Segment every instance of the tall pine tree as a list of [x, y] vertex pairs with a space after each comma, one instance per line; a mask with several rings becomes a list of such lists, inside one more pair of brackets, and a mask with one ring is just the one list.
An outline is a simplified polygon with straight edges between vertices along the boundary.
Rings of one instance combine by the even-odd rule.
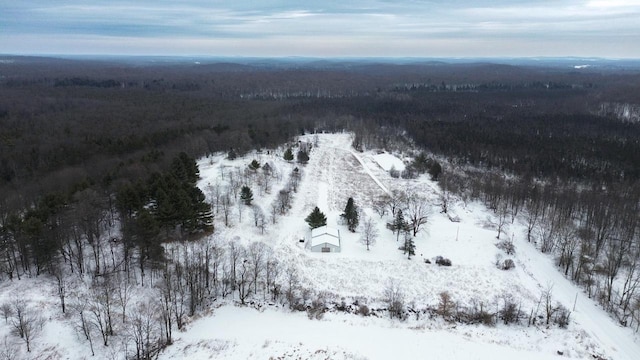
[[405, 254], [407, 254], [409, 260], [412, 258], [410, 257], [415, 255], [415, 245], [413, 237], [409, 231], [405, 231], [404, 234], [405, 234], [404, 239], [405, 241], [404, 246], [404, 250]]
[[242, 201], [245, 205], [250, 205], [253, 200], [253, 193], [251, 189], [247, 186], [242, 186], [241, 191], [240, 197]]
[[340, 215], [345, 221], [348, 227], [349, 231], [354, 232], [358, 225], [359, 221], [358, 209], [352, 197], [350, 197], [347, 202], [343, 214]]
[[324, 213], [322, 213], [318, 207], [314, 207], [316, 208], [309, 214], [305, 220], [309, 225], [311, 229], [314, 229], [326, 225], [326, 217]]
[[397, 237], [396, 241], [397, 240], [398, 242], [400, 233], [406, 230], [408, 226], [408, 225], [403, 215], [402, 209], [398, 209], [396, 213], [392, 227], [392, 228], [396, 233]]
[[294, 158], [293, 153], [291, 147], [287, 148], [283, 156], [286, 161], [292, 161]]

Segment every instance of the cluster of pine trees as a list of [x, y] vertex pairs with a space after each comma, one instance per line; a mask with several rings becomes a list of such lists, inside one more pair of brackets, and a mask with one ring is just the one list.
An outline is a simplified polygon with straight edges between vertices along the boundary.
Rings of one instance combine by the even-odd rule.
[[172, 162], [171, 169], [164, 173], [153, 173], [145, 183], [140, 182], [122, 186], [116, 194], [116, 204], [122, 216], [123, 236], [126, 242], [140, 246], [141, 252], [141, 267], [145, 259], [160, 260], [162, 256], [161, 242], [169, 240], [182, 239], [190, 235], [211, 231], [213, 227], [212, 222], [213, 218], [210, 205], [205, 202], [205, 196], [196, 185], [199, 175], [199, 170], [194, 160], [185, 153], [181, 153]]

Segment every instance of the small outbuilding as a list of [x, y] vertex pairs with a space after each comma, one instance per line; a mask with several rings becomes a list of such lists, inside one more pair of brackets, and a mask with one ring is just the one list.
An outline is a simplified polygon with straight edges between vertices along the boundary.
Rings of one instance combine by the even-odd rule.
[[331, 228], [327, 226], [323, 226], [311, 230], [307, 243], [312, 252], [341, 252], [341, 243], [339, 229]]

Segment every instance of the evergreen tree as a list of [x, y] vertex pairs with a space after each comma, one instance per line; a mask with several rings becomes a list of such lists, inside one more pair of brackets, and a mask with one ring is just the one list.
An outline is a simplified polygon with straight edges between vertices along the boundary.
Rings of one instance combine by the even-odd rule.
[[196, 162], [184, 153], [182, 153], [172, 161], [171, 171], [163, 176], [159, 174], [153, 176], [148, 183], [148, 192], [153, 204], [152, 214], [161, 228], [165, 229], [168, 235], [180, 225], [181, 232], [190, 234], [200, 231], [207, 231], [211, 229], [213, 216], [210, 207], [205, 201], [205, 196], [196, 185], [199, 174]]
[[237, 158], [237, 154], [233, 148], [231, 148], [228, 153], [227, 155], [227, 159], [230, 160], [235, 160]]
[[158, 237], [160, 230], [159, 224], [155, 217], [146, 209], [141, 209], [138, 214], [133, 227], [133, 234], [129, 234], [135, 238], [140, 250], [139, 260], [141, 268], [145, 266], [146, 260], [157, 261], [162, 260], [163, 249], [160, 245], [160, 241]]
[[324, 213], [322, 213], [318, 207], [314, 207], [316, 208], [309, 214], [305, 220], [309, 225], [312, 229], [327, 225], [326, 224], [326, 217]]
[[241, 191], [240, 197], [244, 204], [246, 205], [250, 205], [253, 200], [253, 194], [251, 189], [247, 186], [242, 186]]
[[176, 207], [171, 198], [164, 189], [159, 189], [154, 196], [155, 200], [153, 208], [155, 218], [157, 219], [159, 223], [163, 225], [163, 227], [171, 228], [175, 227], [178, 222], [178, 216]]
[[184, 180], [190, 183], [195, 185], [199, 178], [199, 170], [196, 161], [192, 158], [188, 156], [185, 152], [181, 152], [178, 156], [178, 158], [182, 164], [183, 169], [185, 176]]
[[270, 163], [265, 163], [262, 167], [264, 173], [269, 174], [271, 174], [272, 169], [270, 165], [268, 164]]
[[413, 237], [410, 232], [408, 230], [403, 233], [405, 233], [404, 240], [405, 240], [404, 247], [404, 253], [408, 255], [408, 259], [412, 259], [410, 257], [415, 255], [415, 245]]
[[294, 158], [293, 153], [291, 147], [287, 148], [284, 154], [284, 159], [287, 161], [292, 161]]
[[298, 163], [305, 164], [309, 161], [309, 157], [306, 151], [302, 150], [300, 150], [297, 154], [297, 159]]
[[398, 242], [400, 233], [406, 229], [408, 225], [404, 218], [403, 214], [402, 209], [398, 209], [396, 213], [392, 227], [392, 228], [396, 233], [397, 237], [396, 241], [397, 240]]
[[339, 215], [344, 219], [347, 224], [349, 231], [354, 232], [358, 225], [359, 221], [358, 209], [352, 197], [351, 196], [348, 200], [344, 210], [344, 214]]
[[141, 208], [144, 204], [144, 199], [146, 195], [142, 186], [136, 188], [136, 186], [129, 184], [120, 187], [116, 194], [116, 206], [121, 214], [127, 219], [132, 218], [135, 211]]
[[260, 163], [255, 159], [249, 164], [249, 168], [255, 172], [256, 171], [261, 167]]
[[199, 188], [193, 186], [188, 189], [189, 201], [188, 205], [189, 210], [184, 214], [187, 216], [183, 221], [183, 225], [185, 230], [191, 233], [202, 231], [210, 231], [213, 227], [213, 217], [210, 205], [206, 201], [206, 197]]
[[439, 179], [440, 175], [442, 172], [442, 168], [439, 162], [433, 160], [428, 169], [428, 173], [430, 174], [431, 180], [436, 181]]

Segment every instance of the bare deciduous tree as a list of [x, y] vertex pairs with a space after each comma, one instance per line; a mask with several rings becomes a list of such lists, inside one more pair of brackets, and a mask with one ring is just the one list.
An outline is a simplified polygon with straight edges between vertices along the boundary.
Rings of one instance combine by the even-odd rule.
[[5, 336], [3, 342], [0, 347], [0, 360], [19, 360], [19, 351], [17, 345], [11, 341], [7, 336]]
[[226, 188], [223, 192], [220, 202], [220, 206], [222, 210], [224, 221], [225, 226], [230, 226], [230, 216], [233, 204], [232, 198], [230, 193], [230, 189]]
[[378, 228], [377, 230], [376, 223], [370, 217], [364, 217], [362, 225], [362, 233], [360, 238], [360, 242], [366, 246], [368, 251], [370, 250], [370, 246], [372, 246], [376, 243], [379, 233]]
[[265, 286], [267, 291], [265, 291], [265, 299], [266, 297], [266, 293], [269, 292], [272, 294], [272, 300], [276, 301], [280, 293], [280, 285], [275, 281], [280, 273], [280, 264], [278, 260], [273, 256], [273, 252], [269, 252], [268, 255], [265, 266]]
[[35, 309], [29, 306], [24, 298], [15, 298], [12, 302], [13, 312], [11, 322], [15, 332], [25, 343], [27, 348], [27, 352], [31, 352], [31, 346], [34, 340], [40, 333], [44, 324], [44, 320], [39, 312]]
[[67, 278], [61, 265], [59, 264], [55, 264], [51, 266], [51, 272], [53, 276], [54, 283], [56, 287], [57, 294], [60, 300], [61, 308], [64, 314], [66, 310], [66, 296], [68, 288], [67, 283]]
[[259, 206], [255, 205], [253, 206], [252, 206], [254, 225], [261, 230], [261, 234], [264, 234], [264, 232], [266, 224], [266, 220], [265, 215], [263, 211]]
[[291, 191], [288, 189], [283, 189], [279, 191], [277, 198], [278, 205], [279, 207], [279, 211], [280, 215], [283, 215], [287, 213], [291, 205]]
[[497, 217], [498, 215], [497, 232], [498, 232], [496, 238], [500, 240], [500, 235], [505, 232], [507, 226], [507, 221], [509, 217], [509, 212], [508, 203], [503, 199], [497, 206]]
[[555, 313], [556, 309], [553, 305], [552, 300], [552, 295], [553, 285], [549, 283], [542, 293], [542, 296], [546, 318], [546, 325], [549, 326], [553, 315]]
[[3, 303], [0, 307], [0, 313], [4, 319], [5, 320], [5, 324], [7, 324], [9, 320], [13, 315], [13, 309], [10, 303]]
[[270, 216], [272, 224], [276, 224], [278, 214], [279, 206], [276, 200], [270, 205]]
[[106, 216], [105, 205], [102, 198], [94, 189], [88, 189], [76, 194], [75, 197], [77, 199], [76, 212], [76, 216], [79, 221], [79, 225], [86, 240], [90, 244], [94, 259], [95, 273], [100, 274], [101, 257], [102, 253], [102, 235], [105, 228]]
[[296, 292], [299, 286], [299, 276], [298, 269], [294, 265], [290, 265], [286, 270], [286, 284], [287, 286], [285, 295], [290, 309], [293, 309], [297, 302]]
[[220, 210], [220, 204], [222, 195], [222, 191], [221, 187], [219, 183], [211, 184], [209, 183], [206, 187], [206, 191], [215, 214], [218, 214]]
[[372, 201], [374, 211], [382, 218], [387, 212], [388, 205], [390, 201], [390, 196], [386, 194], [379, 196]]
[[258, 291], [259, 280], [264, 270], [265, 264], [265, 260], [268, 256], [268, 252], [272, 249], [265, 244], [261, 242], [254, 242], [249, 246], [248, 253], [248, 258], [249, 262], [250, 270], [252, 274], [254, 287], [254, 294], [257, 295]]
[[135, 360], [149, 360], [154, 359], [163, 346], [161, 342], [161, 332], [158, 326], [157, 315], [158, 310], [154, 304], [150, 302], [145, 302], [137, 306], [132, 316], [128, 325], [128, 332], [135, 345]]
[[405, 296], [403, 291], [397, 281], [393, 279], [389, 279], [384, 289], [383, 296], [384, 300], [387, 305], [388, 310], [391, 318], [396, 317], [402, 320], [405, 306]]
[[425, 198], [415, 193], [407, 195], [406, 208], [406, 212], [405, 214], [407, 217], [412, 230], [414, 238], [420, 230], [423, 225], [427, 224], [430, 218], [432, 211], [430, 206]]
[[133, 287], [126, 279], [121, 277], [119, 272], [115, 284], [115, 292], [116, 298], [122, 314], [122, 322], [124, 323], [126, 322], [127, 306], [132, 296]]
[[72, 312], [78, 317], [75, 320], [75, 326], [78, 332], [85, 337], [89, 344], [92, 356], [96, 356], [95, 355], [93, 344], [93, 339], [92, 335], [93, 328], [92, 324], [88, 318], [88, 312], [89, 303], [83, 299], [78, 298], [73, 301], [71, 305]]
[[108, 346], [109, 337], [113, 335], [112, 315], [114, 299], [114, 291], [112, 283], [109, 277], [104, 277], [98, 282], [94, 284], [90, 291], [88, 302], [88, 310], [90, 314], [90, 321], [100, 332], [104, 346]]

